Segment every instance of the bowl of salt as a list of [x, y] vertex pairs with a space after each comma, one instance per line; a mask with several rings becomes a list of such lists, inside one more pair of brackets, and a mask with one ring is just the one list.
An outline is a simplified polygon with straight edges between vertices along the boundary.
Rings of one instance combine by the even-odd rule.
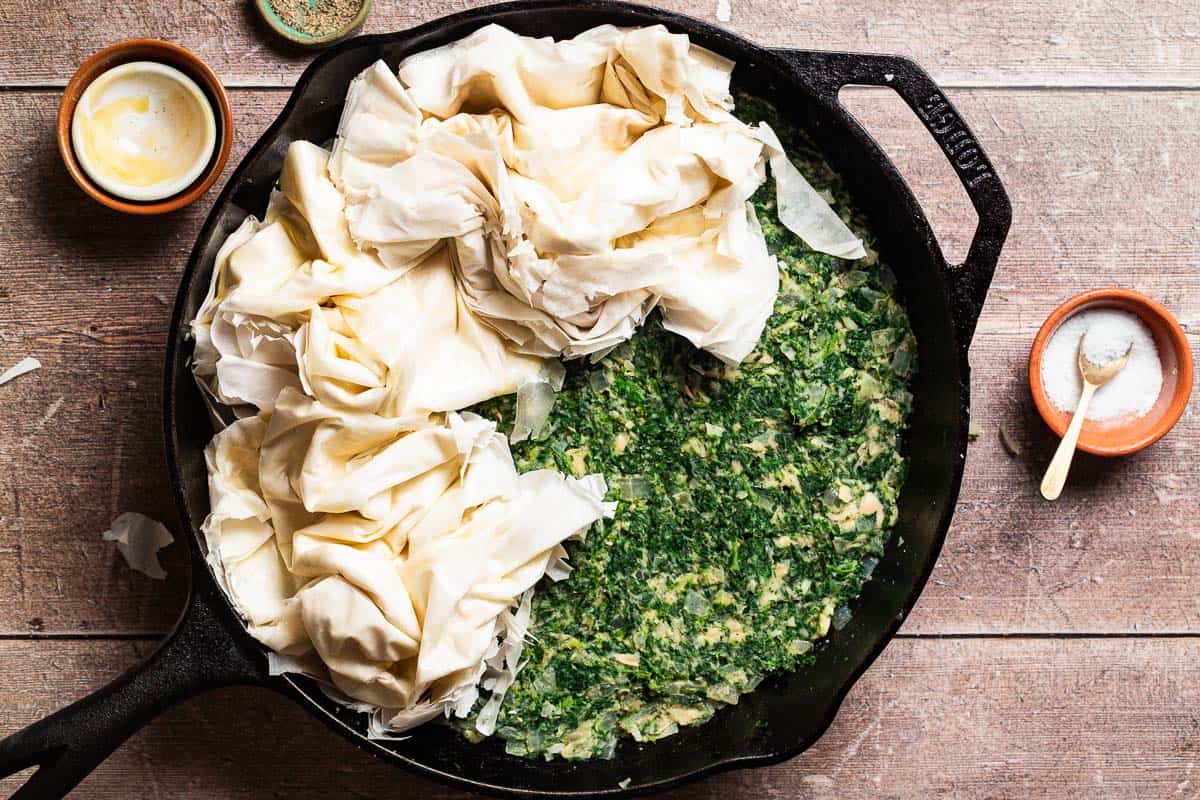
[[1125, 456], [1151, 445], [1167, 433], [1181, 417], [1187, 405], [1193, 381], [1192, 356], [1184, 330], [1170, 312], [1154, 300], [1128, 289], [1104, 288], [1074, 296], [1057, 307], [1044, 322], [1034, 341], [1029, 363], [1029, 383], [1034, 403], [1047, 425], [1060, 437], [1065, 433], [1082, 392], [1083, 380], [1077, 363], [1081, 352], [1096, 365], [1110, 362], [1130, 353], [1126, 366], [1096, 392], [1088, 408], [1078, 442], [1079, 449], [1100, 456]]

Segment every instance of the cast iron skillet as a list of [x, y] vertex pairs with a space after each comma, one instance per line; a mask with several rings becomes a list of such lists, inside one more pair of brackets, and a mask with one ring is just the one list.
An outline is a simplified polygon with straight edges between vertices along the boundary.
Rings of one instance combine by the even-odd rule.
[[[40, 768], [14, 797], [41, 798], [63, 796], [132, 733], [169, 705], [209, 688], [235, 684], [263, 685], [288, 695], [366, 752], [464, 788], [521, 797], [631, 794], [661, 789], [723, 769], [770, 764], [794, 756], [814, 743], [828, 727], [849, 688], [885, 646], [917, 599], [941, 548], [956, 500], [966, 451], [969, 396], [967, 349], [1012, 216], [1009, 202], [993, 169], [967, 127], [926, 73], [910, 60], [892, 56], [767, 49], [700, 21], [670, 12], [608, 0], [535, 0], [481, 8], [444, 18], [404, 32], [353, 39], [325, 52], [304, 72], [282, 114], [238, 166], [206, 221], [183, 276], [172, 319], [165, 374], [164, 407], [167, 460], [192, 556], [191, 600], [172, 634], [146, 661], [95, 693], [0, 742], [0, 777], [37, 764]], [[444, 725], [428, 724], [400, 743], [366, 740], [362, 717], [331, 703], [309, 679], [267, 676], [265, 649], [247, 634], [208, 571], [198, 526], [209, 509], [203, 448], [213, 432], [188, 370], [186, 327], [205, 295], [216, 249], [248, 213], [262, 214], [289, 143], [298, 138], [321, 142], [333, 137], [349, 80], [379, 57], [393, 67], [409, 54], [458, 39], [492, 21], [522, 34], [563, 38], [604, 22], [629, 26], [661, 23], [736, 61], [735, 87], [772, 101], [812, 137], [845, 178], [857, 204], [866, 212], [888, 262], [894, 268], [919, 344], [919, 372], [912, 387], [915, 401], [907, 443], [912, 469], [902, 493], [898, 531], [855, 607], [851, 622], [819, 648], [816, 666], [769, 679], [711, 722], [652, 744], [621, 743], [614, 761], [546, 762], [507, 756], [498, 737], [475, 746]], [[965, 263], [948, 265], [919, 206], [896, 170], [875, 142], [838, 102], [839, 88], [851, 84], [892, 87], [911, 107], [951, 161], [978, 214], [979, 222]]]

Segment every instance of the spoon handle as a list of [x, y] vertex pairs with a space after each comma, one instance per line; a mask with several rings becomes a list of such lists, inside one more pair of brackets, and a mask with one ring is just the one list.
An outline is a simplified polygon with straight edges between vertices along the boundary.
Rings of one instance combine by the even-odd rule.
[[1096, 384], [1085, 381], [1080, 399], [1069, 427], [1047, 469], [1041, 485], [1041, 493], [1046, 500], [1055, 501], [1060, 495], [1069, 471], [1087, 409], [1093, 395], [1097, 388]]

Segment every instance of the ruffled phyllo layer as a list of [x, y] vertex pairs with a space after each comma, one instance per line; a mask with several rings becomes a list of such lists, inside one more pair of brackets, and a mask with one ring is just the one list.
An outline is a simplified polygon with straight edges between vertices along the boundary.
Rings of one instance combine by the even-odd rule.
[[302, 140], [290, 145], [276, 191], [262, 219], [247, 218], [218, 251], [209, 295], [193, 322], [195, 375], [220, 402], [236, 407], [241, 420], [217, 435], [207, 450], [212, 511], [204, 526], [213, 569], [254, 636], [274, 650], [273, 668], [318, 676], [338, 700], [374, 711], [372, 733], [401, 730], [439, 713], [472, 708], [481, 680], [492, 692], [482, 730], [515, 675], [533, 587], [544, 575], [566, 578], [563, 543], [611, 513], [602, 476], [571, 478], [549, 469], [517, 475], [506, 440], [491, 423], [459, 409], [514, 391], [527, 403], [516, 437], [534, 432], [562, 378], [560, 358], [601, 357], [634, 334], [653, 308], [661, 309], [664, 327], [736, 365], [755, 348], [775, 300], [780, 275], [748, 201], [771, 167], [777, 182], [779, 218], [812, 248], [850, 259], [863, 255], [862, 245], [791, 164], [769, 126], [747, 127], [731, 115], [731, 63], [661, 28], [596, 28], [567, 41], [525, 38], [491, 25], [458, 42], [405, 59], [397, 73], [377, 62], [352, 82], [332, 152]]

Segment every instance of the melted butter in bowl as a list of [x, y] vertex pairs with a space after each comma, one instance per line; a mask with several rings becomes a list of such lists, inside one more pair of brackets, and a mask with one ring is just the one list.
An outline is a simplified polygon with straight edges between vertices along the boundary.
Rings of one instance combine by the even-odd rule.
[[87, 174], [107, 192], [130, 200], [145, 201], [160, 200], [184, 190], [202, 174], [216, 146], [216, 124], [212, 106], [198, 85], [181, 71], [161, 63], [142, 61], [121, 65], [102, 74], [85, 90], [74, 112], [71, 135], [75, 155]]

